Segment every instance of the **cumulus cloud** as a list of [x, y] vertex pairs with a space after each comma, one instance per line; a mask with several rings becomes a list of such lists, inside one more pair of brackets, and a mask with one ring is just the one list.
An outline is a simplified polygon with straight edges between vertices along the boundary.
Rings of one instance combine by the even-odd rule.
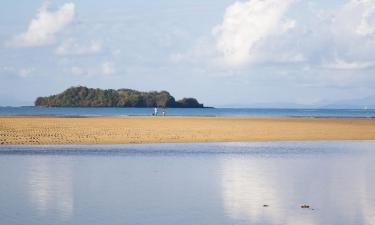
[[102, 63], [100, 67], [100, 73], [105, 76], [111, 75], [115, 73], [115, 66], [113, 62], [111, 62], [107, 61], [107, 62]]
[[359, 18], [358, 24], [356, 28], [356, 33], [361, 36], [369, 37], [375, 35], [375, 5], [374, 1], [367, 0], [363, 0], [361, 1], [352, 1], [344, 7], [345, 9], [353, 12], [354, 11], [358, 11], [360, 15], [359, 14]]
[[[374, 56], [375, 48], [375, 1], [365, 0], [351, 0], [340, 8], [335, 14], [331, 26], [334, 49], [335, 50], [334, 54], [339, 56], [340, 59], [351, 62], [354, 61], [361, 63], [375, 61], [375, 54]], [[371, 66], [370, 62], [367, 66]]]
[[75, 13], [75, 7], [74, 3], [67, 3], [62, 6], [56, 11], [50, 11], [48, 8], [48, 1], [45, 1], [42, 6], [37, 13], [36, 18], [32, 19], [28, 26], [27, 31], [16, 36], [8, 43], [9, 46], [14, 47], [30, 47], [47, 45], [53, 43], [55, 40], [55, 35], [63, 29], [69, 24], [73, 21]]
[[55, 52], [56, 54], [61, 56], [76, 55], [80, 55], [95, 54], [101, 52], [102, 48], [102, 44], [100, 42], [96, 41], [92, 41], [87, 44], [80, 44], [76, 42], [76, 41], [72, 39], [68, 39], [60, 44], [56, 49]]
[[314, 67], [345, 70], [365, 69], [374, 66], [375, 58], [375, 13], [375, 1], [369, 0], [350, 0], [333, 10], [315, 10], [306, 11], [307, 16], [295, 14], [292, 18], [288, 10], [300, 4], [304, 4], [304, 1], [288, 0], [283, 1], [275, 0], [249, 0], [244, 2], [237, 2], [227, 7], [222, 23], [213, 28], [213, 37], [216, 44], [215, 48], [218, 53], [219, 63], [230, 67], [237, 67], [250, 64], [259, 63], [303, 63]]
[[229, 6], [226, 10], [222, 24], [218, 25], [213, 29], [213, 33], [216, 40], [216, 44], [217, 50], [223, 55], [225, 63], [236, 66], [244, 64], [252, 61], [256, 61], [261, 47], [269, 36], [277, 36], [286, 32], [289, 30], [294, 28], [296, 24], [294, 20], [287, 20], [283, 18], [288, 8], [294, 0], [252, 0], [244, 2], [237, 2]]

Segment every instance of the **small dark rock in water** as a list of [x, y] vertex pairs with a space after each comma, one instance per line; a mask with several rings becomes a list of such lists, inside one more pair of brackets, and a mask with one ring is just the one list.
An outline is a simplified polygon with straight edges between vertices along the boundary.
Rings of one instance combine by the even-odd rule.
[[306, 204], [303, 204], [302, 203], [301, 208], [310, 208], [310, 206]]
[[264, 204], [263, 207], [268, 207], [270, 205]]

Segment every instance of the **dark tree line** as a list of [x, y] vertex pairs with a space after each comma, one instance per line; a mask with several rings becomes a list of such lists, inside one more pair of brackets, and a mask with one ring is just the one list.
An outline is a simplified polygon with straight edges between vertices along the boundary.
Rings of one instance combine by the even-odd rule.
[[195, 98], [184, 98], [178, 101], [166, 91], [156, 92], [158, 91], [144, 92], [128, 89], [118, 89], [120, 90], [109, 89], [105, 90], [101, 89], [96, 89], [80, 86], [78, 87], [72, 87], [59, 94], [46, 97], [38, 97], [35, 102], [35, 106], [58, 107], [153, 107], [186, 108], [202, 108], [204, 104], [200, 104]]

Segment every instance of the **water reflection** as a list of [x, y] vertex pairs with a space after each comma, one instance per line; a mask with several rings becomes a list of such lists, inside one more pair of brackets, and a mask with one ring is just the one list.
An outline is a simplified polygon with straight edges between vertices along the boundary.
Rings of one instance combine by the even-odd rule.
[[[371, 224], [375, 224], [375, 198], [374, 194], [375, 186], [374, 164], [372, 159], [365, 156], [348, 155], [347, 157], [339, 156], [310, 157], [286, 158], [236, 157], [222, 159], [222, 192], [223, 204], [226, 214], [235, 220], [245, 220], [251, 224]], [[306, 210], [299, 208], [302, 203], [309, 203], [314, 210]], [[270, 207], [263, 207], [264, 203]]]
[[366, 179], [366, 177], [362, 178], [366, 181], [366, 185], [363, 186], [362, 194], [361, 198], [362, 210], [363, 211], [362, 215], [364, 218], [364, 223], [367, 224], [371, 225], [375, 225], [375, 194], [373, 193], [375, 189], [375, 165], [374, 163], [370, 164], [369, 163], [365, 165], [365, 173], [367, 177], [371, 177], [373, 179]]
[[30, 161], [27, 179], [28, 179], [28, 186], [26, 189], [29, 193], [30, 201], [37, 211], [40, 216], [44, 216], [50, 214], [58, 215], [62, 220], [67, 220], [72, 217], [74, 209], [73, 187], [72, 180], [72, 169], [70, 164], [66, 162], [62, 164], [60, 163], [56, 163], [48, 157], [32, 157]]
[[[267, 217], [268, 222], [274, 224], [282, 220], [282, 213], [280, 210], [281, 202], [279, 190], [275, 176], [270, 168], [266, 168], [263, 160], [258, 161], [254, 160], [248, 160], [239, 158], [235, 159], [231, 159], [223, 160], [222, 167], [223, 172], [222, 181], [223, 206], [229, 216], [235, 219], [245, 219], [252, 223], [257, 223]], [[263, 207], [264, 204], [272, 206], [268, 208]]]
[[[243, 225], [247, 224], [330, 225], [375, 225], [375, 142], [312, 142], [268, 143], [264, 143], [152, 145], [146, 145], [106, 146], [75, 146], [62, 152], [60, 146], [53, 147], [45, 146], [42, 152], [36, 147], [15, 147], [17, 152], [8, 147], [0, 150], [0, 224], [12, 225], [63, 224], [79, 225], [84, 224], [97, 225], [101, 224], [112, 225], [122, 224], [191, 225], [226, 225], [230, 224]], [[308, 203], [315, 210], [299, 208], [302, 203]]]

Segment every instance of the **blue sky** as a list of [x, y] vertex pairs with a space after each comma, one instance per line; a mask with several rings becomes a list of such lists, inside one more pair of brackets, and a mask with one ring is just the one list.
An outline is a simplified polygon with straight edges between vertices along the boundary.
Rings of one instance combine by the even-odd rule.
[[290, 103], [311, 105], [348, 99], [364, 98], [375, 94], [375, 1], [371, 0], [314, 0], [249, 0], [245, 1], [217, 0], [198, 1], [194, 0], [161, 0], [157, 1], [131, 0], [88, 0], [72, 1], [3, 0], [0, 9], [0, 105], [32, 105], [36, 97], [57, 93], [71, 86], [83, 85], [98, 88], [129, 88], [141, 90], [168, 90], [176, 97], [194, 96], [207, 105], [218, 106], [250, 106], [257, 103]]

